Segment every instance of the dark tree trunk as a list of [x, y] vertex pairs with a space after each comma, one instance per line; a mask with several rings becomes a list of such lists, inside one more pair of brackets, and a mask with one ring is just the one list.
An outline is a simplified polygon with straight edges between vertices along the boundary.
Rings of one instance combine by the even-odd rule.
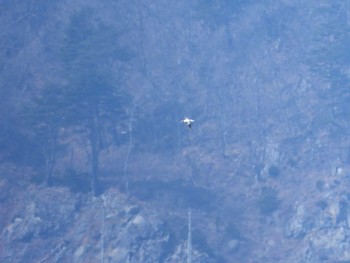
[[53, 172], [56, 160], [56, 150], [57, 140], [57, 136], [55, 133], [49, 141], [47, 146], [46, 147], [46, 157], [45, 155], [46, 161], [46, 170], [45, 168], [46, 176], [45, 181], [48, 186], [51, 186], [53, 182], [52, 178], [53, 174]]

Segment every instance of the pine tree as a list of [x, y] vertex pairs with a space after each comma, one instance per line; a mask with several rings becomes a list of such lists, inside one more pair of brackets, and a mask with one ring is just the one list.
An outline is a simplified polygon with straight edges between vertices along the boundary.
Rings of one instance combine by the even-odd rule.
[[68, 126], [79, 128], [81, 135], [85, 137], [89, 143], [91, 154], [91, 176], [92, 189], [95, 194], [97, 193], [97, 182], [99, 166], [99, 158], [100, 152], [105, 146], [103, 133], [109, 131], [115, 125], [116, 121], [124, 116], [123, 104], [124, 99], [117, 87], [111, 80], [113, 78], [108, 66], [111, 60], [120, 58], [121, 49], [117, 48], [117, 35], [113, 29], [99, 23], [93, 24], [91, 17], [93, 13], [91, 9], [83, 9], [72, 17], [71, 22], [67, 29], [65, 42], [62, 52], [62, 56], [65, 66], [65, 71], [68, 78], [68, 84], [65, 89], [64, 94], [67, 103], [66, 114]]

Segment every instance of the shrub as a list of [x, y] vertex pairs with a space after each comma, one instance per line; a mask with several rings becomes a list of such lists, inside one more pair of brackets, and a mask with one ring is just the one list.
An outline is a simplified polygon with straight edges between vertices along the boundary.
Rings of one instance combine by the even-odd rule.
[[258, 197], [257, 205], [263, 215], [269, 215], [276, 211], [279, 207], [280, 205], [280, 201], [277, 196], [277, 192], [275, 189], [268, 187], [264, 187], [266, 188], [263, 188], [259, 198]]

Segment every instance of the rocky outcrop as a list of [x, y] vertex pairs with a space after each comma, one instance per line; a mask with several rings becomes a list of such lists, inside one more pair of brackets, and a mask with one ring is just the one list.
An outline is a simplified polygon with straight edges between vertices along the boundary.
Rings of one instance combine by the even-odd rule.
[[303, 247], [296, 253], [295, 258], [304, 262], [349, 262], [350, 258], [349, 250], [350, 248], [350, 231], [348, 219], [349, 215], [347, 210], [348, 204], [348, 200], [347, 196], [329, 190], [324, 192], [326, 192], [327, 200], [321, 200], [316, 203], [314, 207], [308, 206], [310, 202], [299, 203], [295, 203], [293, 215], [286, 227], [286, 236], [291, 239], [298, 240]]
[[[1, 246], [0, 261], [5, 262], [64, 262], [163, 262], [181, 262], [187, 259], [187, 244], [185, 239], [177, 239], [167, 226], [166, 220], [160, 218], [156, 211], [138, 201], [129, 199], [118, 191], [112, 189], [107, 191], [99, 197], [72, 193], [66, 188], [53, 187], [49, 188], [38, 186], [30, 186], [26, 191], [18, 193], [17, 202], [5, 200], [13, 206], [11, 220], [7, 222], [1, 232], [0, 241]], [[193, 262], [214, 262], [203, 252], [193, 249]]]

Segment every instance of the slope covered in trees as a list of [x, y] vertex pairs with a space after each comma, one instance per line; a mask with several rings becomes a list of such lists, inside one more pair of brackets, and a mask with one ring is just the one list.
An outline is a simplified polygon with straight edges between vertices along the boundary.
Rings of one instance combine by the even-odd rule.
[[[343, 262], [350, 260], [347, 254], [349, 230], [347, 217], [350, 149], [349, 132], [349, 55], [347, 49], [349, 41], [349, 1], [303, 1], [299, 0], [263, 1], [232, 1], [186, 0], [167, 3], [160, 1], [61, 1], [53, 4], [46, 1], [29, 1], [25, 3], [17, 0], [0, 2], [0, 22], [2, 29], [0, 45], [0, 97], [4, 99], [0, 107], [0, 156], [4, 185], [9, 185], [11, 173], [27, 183], [9, 189], [20, 189], [38, 187], [41, 197], [67, 186], [74, 192], [60, 195], [74, 198], [73, 203], [84, 205], [84, 219], [76, 219], [77, 213], [67, 200], [65, 223], [61, 230], [70, 241], [67, 228], [82, 221], [98, 222], [89, 211], [96, 208], [98, 202], [104, 205], [104, 225], [112, 214], [105, 205], [114, 193], [122, 201], [124, 197], [144, 211], [128, 210], [126, 200], [124, 217], [156, 213], [148, 219], [153, 220], [162, 253], [157, 256], [159, 262], [170, 262], [186, 254], [186, 247], [190, 247], [194, 253], [193, 262]], [[7, 246], [21, 248], [23, 242], [33, 244], [42, 238], [40, 224], [35, 223], [32, 238], [15, 238]], [[115, 235], [100, 239], [103, 253], [117, 257]], [[155, 254], [142, 257], [136, 237], [125, 250], [146, 262], [154, 262]], [[196, 119], [192, 131], [178, 122], [186, 116]], [[2, 230], [15, 222], [14, 215], [0, 222]], [[152, 233], [145, 234], [140, 240], [152, 240]], [[9, 199], [3, 196], [4, 207], [11, 207]], [[109, 226], [123, 232], [116, 221]], [[45, 232], [50, 241], [55, 242], [53, 233]], [[90, 250], [90, 257], [95, 259], [101, 255]], [[96, 196], [95, 202], [87, 199], [91, 192]], [[71, 251], [62, 254], [65, 259], [75, 253]], [[193, 246], [184, 245], [189, 235]], [[186, 226], [191, 224], [192, 234], [188, 235]], [[190, 224], [187, 217], [189, 208], [192, 212]], [[11, 171], [10, 166], [26, 172]], [[29, 205], [22, 211], [32, 211]], [[45, 218], [43, 210], [37, 213]], [[21, 218], [30, 217], [27, 212]]]

